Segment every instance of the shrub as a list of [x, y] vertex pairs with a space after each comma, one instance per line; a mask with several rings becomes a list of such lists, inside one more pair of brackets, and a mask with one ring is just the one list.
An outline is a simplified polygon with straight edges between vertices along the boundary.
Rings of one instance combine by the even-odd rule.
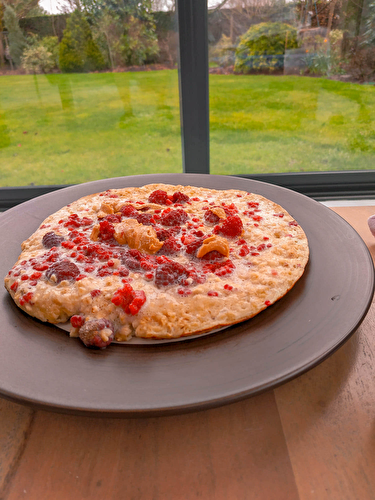
[[297, 30], [292, 26], [278, 21], [273, 23], [262, 23], [252, 26], [241, 38], [241, 40], [236, 50], [234, 71], [242, 73], [248, 73], [252, 70], [264, 70], [262, 69], [272, 70], [283, 67], [285, 50], [298, 47], [297, 38]]
[[133, 16], [130, 15], [125, 25], [125, 32], [122, 39], [122, 51], [126, 64], [133, 65], [141, 65], [147, 62], [153, 62], [159, 54], [159, 48], [155, 31], [150, 25], [137, 19]]
[[53, 62], [53, 68], [58, 68], [59, 66], [59, 44], [58, 37], [56, 36], [48, 36], [43, 38], [40, 42], [40, 45], [46, 48], [49, 53], [51, 53]]
[[87, 20], [80, 10], [76, 9], [69, 18], [60, 44], [59, 57], [59, 63], [60, 69], [64, 72], [77, 72], [99, 70], [105, 68], [105, 62], [103, 57], [92, 37], [90, 26]]
[[22, 65], [24, 69], [28, 72], [37, 73], [44, 73], [52, 69], [54, 65], [53, 57], [51, 53], [47, 51], [47, 49], [41, 45], [37, 45], [29, 48], [25, 50], [22, 59]]

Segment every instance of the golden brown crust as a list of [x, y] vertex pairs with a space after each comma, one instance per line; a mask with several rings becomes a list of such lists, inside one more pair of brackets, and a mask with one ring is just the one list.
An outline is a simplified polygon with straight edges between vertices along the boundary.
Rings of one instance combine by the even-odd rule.
[[[5, 286], [19, 307], [31, 315], [52, 323], [65, 322], [75, 314], [87, 319], [108, 318], [115, 326], [115, 339], [124, 340], [133, 335], [144, 338], [177, 338], [207, 331], [249, 319], [285, 295], [302, 275], [309, 257], [308, 242], [303, 230], [281, 206], [261, 196], [236, 190], [219, 191], [197, 187], [154, 184], [136, 188], [114, 189], [82, 198], [48, 217], [41, 225], [22, 245], [22, 252], [17, 262], [5, 279]], [[54, 281], [48, 278], [52, 266], [61, 261], [70, 262], [70, 274]], [[170, 269], [165, 264], [172, 261], [183, 267], [185, 274], [172, 282], [164, 283]], [[138, 310], [125, 304], [120, 292], [127, 285], [138, 308], [144, 293], [145, 300]], [[42, 242], [48, 232], [65, 238], [55, 249], [47, 248]], [[169, 202], [156, 202], [148, 196], [158, 190], [166, 191]], [[165, 218], [170, 211], [184, 213], [186, 217], [183, 222]], [[226, 233], [225, 227], [232, 227], [239, 218], [241, 225], [234, 236]], [[173, 198], [174, 193], [181, 193], [190, 200], [181, 202]], [[132, 207], [138, 215], [124, 215], [124, 206]], [[130, 249], [140, 252], [141, 256], [129, 253]]]

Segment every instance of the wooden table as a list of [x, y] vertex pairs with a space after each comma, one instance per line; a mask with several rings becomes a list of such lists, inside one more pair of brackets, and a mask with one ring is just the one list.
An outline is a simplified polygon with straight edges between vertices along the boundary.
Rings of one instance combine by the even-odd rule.
[[[357, 500], [375, 499], [375, 308], [373, 304], [366, 318], [358, 330], [343, 347], [320, 365], [296, 379], [276, 389], [244, 401], [216, 409], [179, 416], [137, 419], [102, 419], [70, 416], [38, 411], [0, 399], [0, 499], [60, 500], [103, 499], [189, 500], [199, 498], [206, 500], [267, 500], [322, 499]], [[367, 227], [367, 218], [375, 212], [375, 200], [373, 206], [334, 208], [360, 233], [375, 259], [375, 240]]]

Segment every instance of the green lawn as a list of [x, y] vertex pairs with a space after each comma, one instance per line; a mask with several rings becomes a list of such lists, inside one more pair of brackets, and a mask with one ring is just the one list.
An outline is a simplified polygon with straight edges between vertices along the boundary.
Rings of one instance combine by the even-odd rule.
[[[0, 186], [60, 184], [84, 182], [108, 177], [159, 172], [182, 172], [177, 72], [166, 70], [152, 72], [58, 75], [0, 76]], [[375, 152], [375, 89], [371, 87], [306, 77], [210, 75], [211, 173], [218, 174], [369, 169], [374, 168]]]

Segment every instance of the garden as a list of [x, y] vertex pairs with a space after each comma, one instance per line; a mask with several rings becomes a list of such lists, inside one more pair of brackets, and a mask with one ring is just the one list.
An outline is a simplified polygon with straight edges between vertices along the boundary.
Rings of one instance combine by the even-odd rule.
[[[67, 184], [125, 175], [182, 171], [176, 40], [172, 13], [160, 12], [156, 15], [147, 1], [123, 4], [114, 14], [107, 1], [91, 4], [86, 1], [69, 12], [55, 17], [53, 27], [49, 16], [38, 11], [36, 16], [22, 17], [15, 7], [3, 6], [1, 21], [5, 27], [3, 31], [0, 76], [0, 186]], [[211, 173], [216, 174], [238, 174], [373, 169], [375, 148], [375, 95], [371, 82], [375, 68], [372, 60], [373, 46], [370, 8], [360, 30], [356, 31], [357, 10], [345, 24], [337, 13], [339, 2], [318, 2], [315, 21], [301, 3], [281, 4], [276, 1], [263, 5], [261, 11], [239, 11], [233, 2], [230, 8], [213, 11], [209, 17], [210, 52], [210, 143]], [[298, 29], [291, 13], [298, 12], [300, 21], [307, 16], [307, 27]], [[279, 21], [281, 8], [284, 22]]]

